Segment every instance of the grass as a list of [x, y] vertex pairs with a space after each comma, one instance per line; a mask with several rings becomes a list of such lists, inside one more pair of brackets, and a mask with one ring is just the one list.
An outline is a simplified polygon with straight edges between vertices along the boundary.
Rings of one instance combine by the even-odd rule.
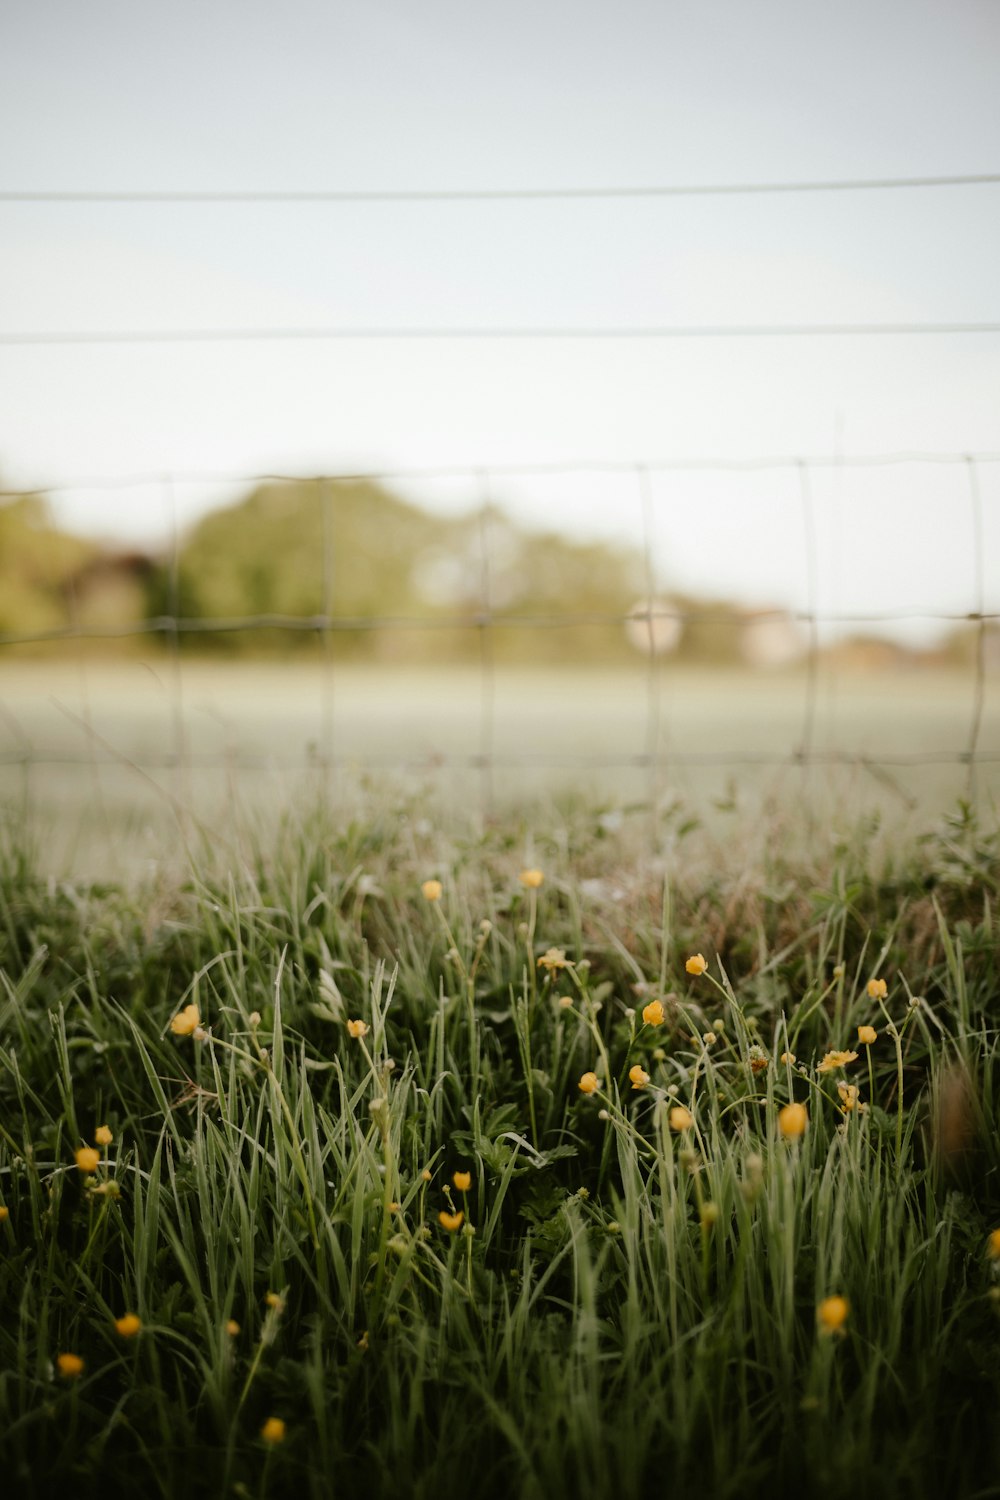
[[[652, 857], [642, 829], [583, 805], [478, 831], [427, 825], [416, 805], [380, 803], [344, 826], [320, 815], [235, 858], [198, 849], [185, 882], [141, 889], [62, 883], [40, 876], [23, 832], [5, 838], [0, 869], [0, 1313], [0, 1451], [7, 1494], [78, 1496], [614, 1495], [622, 1500], [686, 1486], [711, 1494], [999, 1495], [1000, 1267], [988, 1237], [1000, 1224], [998, 834], [965, 809], [905, 850], [868, 827], [792, 841], [776, 816], [757, 837], [715, 843], [693, 824], [665, 821]], [[807, 1107], [805, 1134], [783, 1136], [779, 1112], [792, 1099]], [[92, 1172], [75, 1163], [103, 1124], [112, 1134]], [[849, 1304], [841, 1328], [824, 1329], [817, 1311], [833, 1296]], [[194, 1005], [199, 1030], [175, 1035], [171, 1020]], [[825, 1072], [818, 1065], [833, 1048], [859, 1056]], [[60, 1373], [59, 1354], [84, 1361], [78, 1373]], [[128, 1313], [142, 1326], [127, 1338], [115, 1326]], [[526, 867], [545, 873], [534, 889], [518, 878]]]

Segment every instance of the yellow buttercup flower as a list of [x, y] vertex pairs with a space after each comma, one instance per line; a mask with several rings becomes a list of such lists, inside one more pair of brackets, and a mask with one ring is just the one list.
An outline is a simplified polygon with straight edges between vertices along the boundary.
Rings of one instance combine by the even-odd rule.
[[791, 1102], [780, 1109], [778, 1113], [778, 1124], [781, 1134], [788, 1139], [796, 1139], [803, 1135], [808, 1125], [808, 1111], [803, 1104], [796, 1102]]
[[346, 1024], [350, 1036], [355, 1039], [359, 1039], [363, 1038], [368, 1034], [369, 1028], [366, 1022], [360, 1019], [349, 1019]]
[[240, 1331], [240, 1324], [234, 1319], [228, 1319], [225, 1328], [226, 1333], [231, 1337], [235, 1337], [239, 1335]]
[[201, 1025], [200, 1011], [196, 1004], [192, 1003], [186, 1006], [171, 1019], [170, 1028], [173, 1034], [180, 1036], [190, 1035]]
[[858, 1027], [858, 1040], [861, 1045], [873, 1045], [877, 1039], [877, 1032], [875, 1028], [869, 1025], [863, 1025]]
[[837, 1086], [843, 1112], [852, 1112], [858, 1104], [859, 1090], [857, 1086], [839, 1082]]
[[56, 1365], [60, 1376], [65, 1379], [72, 1379], [77, 1377], [84, 1371], [85, 1363], [81, 1357], [73, 1353], [66, 1352], [58, 1355], [56, 1359]]
[[9, 1217], [9, 1207], [0, 1205], [0, 1223], [6, 1222]]
[[284, 1307], [284, 1299], [282, 1295], [270, 1290], [265, 1294], [265, 1302], [268, 1307], [274, 1310], [282, 1311]]
[[140, 1318], [135, 1313], [128, 1313], [115, 1320], [115, 1327], [118, 1334], [123, 1338], [131, 1338], [138, 1334], [142, 1326]]
[[578, 1086], [581, 1092], [591, 1095], [598, 1091], [602, 1084], [594, 1071], [587, 1071], [581, 1076]]
[[542, 884], [544, 880], [544, 875], [542, 871], [536, 868], [523, 869], [518, 877], [521, 884], [528, 889], [538, 889]]
[[868, 981], [867, 986], [867, 994], [870, 999], [886, 998], [887, 994], [887, 985], [885, 980], [880, 978], [873, 978]]
[[107, 1146], [111, 1144], [113, 1140], [113, 1133], [107, 1125], [99, 1125], [95, 1131], [95, 1144], [99, 1146]]
[[692, 1128], [694, 1124], [694, 1118], [688, 1109], [683, 1106], [677, 1105], [670, 1109], [668, 1118], [670, 1126], [675, 1132], [681, 1132]]
[[277, 1445], [284, 1441], [286, 1434], [286, 1423], [280, 1418], [271, 1416], [267, 1419], [260, 1430], [260, 1435], [264, 1442], [270, 1445]]
[[568, 968], [570, 962], [566, 959], [565, 950], [550, 947], [537, 961], [538, 967], [543, 967], [550, 973], [556, 970]]
[[97, 1149], [90, 1147], [82, 1147], [75, 1151], [75, 1159], [77, 1167], [82, 1173], [90, 1174], [96, 1171], [100, 1163], [100, 1153]]
[[796, 1061], [796, 1054], [786, 1051], [781, 1054], [780, 1061], [783, 1065], [793, 1066]]
[[989, 1236], [987, 1242], [987, 1254], [993, 1259], [1000, 1259], [1000, 1227], [992, 1231]]
[[455, 1188], [460, 1191], [467, 1192], [471, 1186], [471, 1173], [468, 1171], [456, 1171], [453, 1175], [452, 1181]]
[[705, 973], [708, 967], [708, 963], [702, 954], [698, 953], [687, 958], [685, 964], [685, 968], [688, 973], [696, 976]]
[[655, 1027], [663, 1025], [666, 1017], [663, 1003], [659, 1000], [653, 1000], [643, 1008], [642, 1015], [643, 1021], [647, 1024]]
[[821, 1330], [827, 1333], [837, 1333], [842, 1330], [849, 1313], [849, 1304], [847, 1299], [839, 1294], [824, 1298], [817, 1307], [817, 1320]]
[[843, 1051], [833, 1050], [828, 1052], [817, 1066], [817, 1071], [822, 1073], [829, 1072], [844, 1066], [857, 1059], [858, 1055], [857, 1051]]
[[443, 892], [443, 887], [441, 882], [436, 879], [428, 879], [422, 883], [421, 890], [423, 897], [429, 902], [436, 902], [441, 899]]
[[464, 1218], [464, 1212], [451, 1213], [445, 1210], [439, 1212], [438, 1218], [440, 1225], [445, 1229], [451, 1232], [457, 1231], [462, 1225]]
[[630, 1069], [628, 1075], [634, 1090], [640, 1090], [646, 1088], [650, 1081], [650, 1075], [641, 1066], [637, 1064]]

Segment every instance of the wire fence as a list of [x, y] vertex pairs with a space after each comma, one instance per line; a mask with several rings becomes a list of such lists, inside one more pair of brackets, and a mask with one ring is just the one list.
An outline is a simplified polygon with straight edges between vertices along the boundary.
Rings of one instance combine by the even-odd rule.
[[[372, 769], [474, 773], [484, 813], [494, 806], [496, 773], [551, 770], [562, 774], [631, 769], [645, 779], [651, 808], [678, 768], [857, 767], [887, 783], [904, 767], [964, 767], [966, 795], [974, 797], [982, 767], [1000, 764], [1000, 741], [985, 733], [989, 630], [1000, 615], [988, 608], [982, 469], [1000, 462], [1000, 454], [902, 454], [788, 457], [739, 461], [685, 460], [628, 464], [552, 464], [388, 471], [310, 476], [288, 474], [136, 476], [0, 491], [0, 498], [85, 488], [91, 491], [158, 487], [169, 522], [166, 611], [152, 618], [99, 626], [76, 620], [54, 628], [0, 634], [0, 667], [20, 649], [144, 638], [162, 643], [168, 665], [169, 730], [158, 742], [140, 749], [124, 744], [93, 715], [85, 690], [80, 713], [63, 702], [55, 705], [78, 734], [78, 748], [39, 744], [8, 703], [1, 714], [9, 743], [0, 746], [0, 766], [29, 778], [36, 768], [126, 767], [155, 786], [162, 772], [318, 769], [328, 776], [358, 763], [358, 750], [341, 747], [337, 639], [347, 633], [471, 631], [476, 639], [475, 694], [463, 709], [465, 745], [413, 746], [396, 730], [364, 749], [364, 764]], [[745, 734], [728, 734], [725, 743], [682, 745], [665, 732], [664, 699], [676, 668], [670, 656], [657, 649], [657, 627], [715, 620], [733, 624], [711, 606], [675, 607], [662, 601], [655, 545], [657, 502], [653, 480], [660, 473], [781, 471], [794, 478], [800, 522], [803, 606], [756, 611], [754, 619], [792, 621], [805, 632], [805, 653], [789, 690], [798, 696], [797, 724], [782, 743], [754, 744]], [[964, 470], [972, 587], [967, 610], [832, 611], [821, 608], [818, 585], [820, 553], [813, 480], [823, 469], [874, 469], [903, 464]], [[628, 613], [589, 609], [519, 612], [497, 606], [498, 561], [490, 545], [497, 486], [504, 476], [578, 475], [585, 472], [606, 474], [634, 485], [641, 532], [644, 602]], [[465, 480], [478, 499], [478, 574], [476, 606], [429, 618], [403, 613], [341, 614], [336, 578], [352, 568], [352, 558], [334, 555], [339, 486], [362, 480], [388, 484], [442, 477]], [[177, 519], [177, 488], [208, 483], [251, 486], [284, 483], [312, 486], [320, 524], [322, 609], [316, 614], [261, 613], [208, 618], [185, 614], [180, 592], [184, 537]], [[887, 746], [874, 751], [861, 745], [820, 743], [816, 730], [824, 628], [881, 625], [909, 620], [968, 625], [976, 633], [966, 714], [948, 718], [952, 739], [946, 744]], [[589, 744], [581, 733], [546, 744], [498, 733], [497, 632], [514, 629], [535, 632], [608, 625], [648, 631], [644, 681], [644, 730], [630, 745]], [[320, 661], [308, 677], [320, 730], [307, 746], [284, 736], [281, 753], [240, 743], [200, 748], [192, 743], [186, 697], [189, 639], [268, 630], [316, 638]], [[673, 703], [671, 722], [683, 719], [683, 706]]]

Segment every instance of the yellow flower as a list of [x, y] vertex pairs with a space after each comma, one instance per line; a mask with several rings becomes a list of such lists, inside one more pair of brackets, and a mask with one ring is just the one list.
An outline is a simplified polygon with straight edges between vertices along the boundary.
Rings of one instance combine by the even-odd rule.
[[572, 1008], [574, 1001], [573, 996], [569, 994], [559, 997], [558, 1004], [561, 1009], [567, 1009]]
[[781, 1054], [780, 1060], [783, 1065], [793, 1066], [796, 1061], [796, 1054], [786, 1051]]
[[173, 1034], [180, 1036], [191, 1035], [200, 1025], [201, 1021], [199, 1009], [196, 1004], [192, 1003], [186, 1006], [171, 1019], [170, 1028]]
[[992, 1231], [989, 1236], [987, 1242], [987, 1253], [991, 1259], [1000, 1259], [1000, 1227]]
[[456, 1213], [451, 1213], [442, 1209], [438, 1216], [439, 1222], [443, 1228], [451, 1232], [457, 1231], [462, 1225], [464, 1218], [464, 1214], [461, 1210]]
[[355, 1039], [359, 1039], [363, 1038], [368, 1034], [369, 1028], [366, 1022], [360, 1019], [349, 1019], [346, 1024], [350, 1036]]
[[266, 1305], [270, 1308], [278, 1311], [282, 1311], [284, 1307], [284, 1298], [279, 1294], [273, 1291], [269, 1290], [265, 1296]]
[[843, 1051], [833, 1050], [828, 1052], [817, 1066], [817, 1071], [822, 1073], [829, 1072], [846, 1065], [857, 1059], [858, 1055], [857, 1051]]
[[867, 984], [867, 994], [870, 999], [886, 998], [887, 994], [887, 985], [884, 979], [878, 978], [876, 979], [870, 979]]
[[467, 1171], [456, 1171], [453, 1175], [452, 1180], [455, 1188], [462, 1192], [467, 1192], [471, 1186], [471, 1173]]
[[824, 1332], [833, 1334], [841, 1331], [849, 1313], [849, 1304], [846, 1298], [840, 1295], [835, 1295], [824, 1298], [817, 1307], [817, 1319], [820, 1329]]
[[566, 958], [565, 950], [550, 947], [537, 961], [539, 967], [545, 968], [548, 972], [569, 967], [569, 963]]
[[781, 1134], [788, 1139], [800, 1138], [804, 1133], [808, 1125], [808, 1111], [802, 1103], [792, 1102], [780, 1109], [778, 1113], [778, 1124]]
[[518, 877], [521, 884], [528, 889], [538, 889], [542, 884], [544, 880], [544, 875], [542, 871], [536, 868], [523, 869]]
[[72, 1353], [61, 1353], [57, 1356], [56, 1363], [59, 1375], [65, 1379], [72, 1379], [78, 1377], [83, 1371], [85, 1366], [84, 1361], [80, 1356]]
[[863, 1025], [858, 1027], [858, 1040], [860, 1044], [867, 1045], [873, 1044], [877, 1039], [877, 1033], [875, 1028], [869, 1025]]
[[96, 1171], [100, 1163], [100, 1152], [93, 1147], [82, 1147], [75, 1151], [75, 1159], [77, 1167], [82, 1173], [89, 1174]]
[[442, 883], [436, 879], [428, 879], [422, 883], [421, 890], [423, 897], [429, 902], [436, 902], [441, 899], [443, 892]]
[[628, 1075], [634, 1090], [640, 1090], [646, 1088], [650, 1081], [650, 1075], [638, 1064], [631, 1068]]
[[681, 1132], [692, 1128], [694, 1123], [693, 1117], [689, 1110], [683, 1106], [677, 1105], [670, 1109], [668, 1118], [670, 1126], [675, 1132]]
[[685, 968], [688, 973], [696, 976], [705, 973], [708, 967], [708, 963], [702, 954], [698, 953], [687, 958], [685, 964]]
[[115, 1320], [115, 1327], [118, 1334], [123, 1338], [131, 1338], [138, 1334], [142, 1326], [140, 1318], [135, 1313], [128, 1313]]
[[99, 1146], [107, 1146], [111, 1144], [113, 1140], [113, 1133], [107, 1125], [101, 1125], [96, 1128], [95, 1135], [95, 1144]]
[[857, 1086], [839, 1082], [837, 1086], [842, 1108], [846, 1113], [853, 1111], [858, 1103], [859, 1090]]
[[426, 1168], [421, 1171], [421, 1179], [425, 1182], [430, 1182], [432, 1179], [432, 1172]]
[[665, 1010], [663, 1004], [660, 1000], [653, 1000], [643, 1008], [642, 1015], [643, 1021], [647, 1024], [656, 1027], [665, 1023]]
[[9, 1208], [6, 1206], [0, 1206], [0, 1223], [6, 1222], [9, 1217]]
[[581, 1076], [578, 1086], [581, 1092], [591, 1095], [598, 1091], [602, 1084], [594, 1071], [587, 1071]]
[[267, 1419], [260, 1430], [260, 1435], [264, 1442], [273, 1446], [283, 1442], [286, 1435], [286, 1423], [280, 1418], [271, 1416]]
[[228, 1319], [225, 1328], [226, 1333], [231, 1337], [235, 1337], [239, 1335], [240, 1331], [240, 1324], [234, 1319]]

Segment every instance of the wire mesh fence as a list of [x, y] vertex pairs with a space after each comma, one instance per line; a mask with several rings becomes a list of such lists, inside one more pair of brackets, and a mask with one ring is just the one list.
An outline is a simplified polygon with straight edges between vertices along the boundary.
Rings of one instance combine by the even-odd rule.
[[[9, 673], [0, 716], [0, 767], [30, 794], [33, 776], [47, 768], [70, 774], [124, 769], [174, 797], [189, 774], [312, 771], [329, 778], [353, 768], [434, 773], [445, 785], [461, 775], [472, 781], [484, 813], [494, 806], [498, 774], [514, 778], [547, 770], [555, 777], [626, 771], [644, 783], [650, 808], [683, 769], [812, 771], [851, 766], [898, 788], [898, 773], [920, 767], [955, 767], [967, 796], [975, 796], [979, 778], [1000, 763], [1000, 729], [988, 712], [995, 582], [988, 567], [983, 472], [995, 474], [1000, 454], [900, 454], [854, 458], [841, 455], [629, 464], [548, 464], [300, 476], [287, 474], [137, 476], [0, 492], [0, 498], [72, 488], [158, 495], [169, 524], [164, 611], [147, 618], [102, 625], [73, 615], [59, 625], [0, 634], [0, 669], [19, 659], [29, 675], [12, 694]], [[697, 689], [712, 712], [688, 715], [692, 677], [662, 646], [663, 637], [706, 622], [731, 626], [734, 618], [710, 604], [671, 604], [665, 593], [655, 533], [672, 496], [662, 490], [663, 475], [783, 473], [798, 513], [799, 603], [754, 611], [757, 623], [791, 624], [802, 633], [804, 649], [797, 666], [781, 675], [780, 711], [754, 708], [771, 722], [759, 734], [746, 717], [752, 695], [720, 708], [733, 685], [706, 671]], [[818, 474], [903, 465], [948, 468], [962, 478], [964, 529], [970, 540], [968, 608], [825, 608], [819, 584], [823, 544], [815, 493]], [[629, 611], [574, 607], [525, 611], [502, 603], [504, 563], [491, 541], [500, 483], [581, 474], [604, 476], [633, 494], [643, 580], [641, 600]], [[206, 615], [187, 612], [182, 589], [183, 529], [177, 521], [179, 489], [207, 485], [309, 485], [319, 522], [319, 611]], [[347, 483], [429, 484], [444, 479], [461, 482], [477, 499], [475, 575], [461, 607], [429, 615], [400, 612], [343, 613], [338, 582], [355, 564], [337, 551], [338, 498]], [[821, 695], [835, 676], [825, 647], [831, 631], [892, 626], [914, 621], [967, 629], [973, 637], [966, 670], [952, 669], [940, 711], [928, 733], [914, 734], [904, 712], [893, 740], [893, 696], [903, 673], [868, 694], [869, 705], [890, 727], [875, 745], [853, 731], [839, 740], [820, 730]], [[293, 674], [308, 711], [283, 721], [281, 668], [262, 669], [273, 701], [253, 708], [260, 721], [272, 717], [270, 735], [236, 731], [213, 739], [193, 725], [192, 694], [206, 694], [192, 645], [225, 638], [260, 637], [261, 631], [315, 642], [308, 666]], [[600, 691], [586, 711], [567, 712], [565, 689], [554, 710], [543, 689], [517, 700], [497, 643], [515, 632], [529, 645], [551, 632], [575, 632], [583, 644], [556, 674], [582, 682], [588, 629], [611, 627], [646, 645], [631, 667], [605, 667]], [[391, 634], [431, 639], [457, 635], [475, 643], [461, 670], [407, 675], [411, 717], [420, 706], [420, 732], [406, 730], [406, 713], [378, 700], [397, 693], [402, 678], [376, 661], [363, 667], [366, 698], [358, 699], [359, 669], [344, 665], [341, 642]], [[94, 708], [92, 648], [130, 640], [156, 647], [160, 718], [137, 728]], [[67, 661], [78, 651], [79, 693], [61, 698], [36, 665], [46, 650]], [[27, 709], [33, 698], [56, 712], [67, 734], [53, 737]], [[620, 710], [623, 729], [617, 740], [603, 722]], [[214, 681], [255, 668], [217, 665]], [[619, 701], [609, 683], [628, 678], [628, 695]], [[923, 679], [910, 673], [906, 691], [920, 693]], [[358, 722], [372, 721], [359, 738]]]

